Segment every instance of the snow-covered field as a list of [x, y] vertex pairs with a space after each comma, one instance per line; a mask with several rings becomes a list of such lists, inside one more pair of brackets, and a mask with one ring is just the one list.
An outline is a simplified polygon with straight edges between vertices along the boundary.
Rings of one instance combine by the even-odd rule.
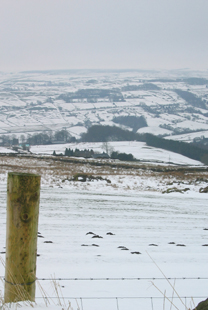
[[[138, 133], [148, 132], [157, 135], [162, 135], [175, 139], [176, 134], [187, 135], [181, 140], [192, 141], [194, 137], [208, 136], [208, 122], [207, 118], [208, 102], [208, 72], [192, 72], [186, 71], [182, 72], [136, 71], [100, 71], [86, 70], [78, 71], [44, 72], [0, 73], [0, 111], [1, 115], [0, 126], [0, 135], [15, 135], [21, 140], [23, 134], [25, 139], [32, 134], [40, 132], [52, 132], [63, 129], [67, 129], [71, 135], [79, 139], [84, 132], [92, 125], [110, 125], [123, 126], [114, 122], [114, 118], [120, 116], [143, 116], [146, 120], [148, 127], [139, 128]], [[117, 91], [122, 100], [102, 95], [92, 99], [86, 92], [92, 90]], [[197, 103], [190, 100], [186, 101], [176, 93], [178, 89], [188, 92], [201, 101]], [[70, 100], [67, 96], [78, 91], [84, 91], [85, 95], [76, 97]], [[192, 83], [188, 77], [194, 79], [194, 83]], [[200, 78], [205, 78], [201, 85]], [[125, 128], [132, 130], [129, 126]]]
[[[179, 309], [192, 308], [208, 296], [207, 281], [208, 235], [207, 194], [200, 193], [200, 189], [207, 188], [208, 176], [207, 168], [200, 163], [178, 154], [160, 149], [148, 147], [143, 142], [110, 142], [109, 147], [115, 151], [130, 153], [139, 161], [132, 163], [102, 160], [52, 157], [54, 149], [57, 154], [64, 153], [65, 148], [92, 149], [96, 152], [104, 152], [102, 143], [87, 143], [39, 146], [31, 146], [32, 156], [12, 156], [13, 150], [0, 147], [0, 257], [5, 260], [5, 251], [7, 172], [12, 171], [37, 173], [41, 174], [41, 192], [39, 226], [39, 231], [43, 237], [38, 239], [37, 278], [50, 297], [55, 295], [51, 285], [51, 277], [58, 278], [66, 304], [58, 307], [70, 310], [68, 299], [74, 309], [89, 310], [133, 310], [143, 309], [148, 310], [167, 309], [172, 308], [166, 299], [165, 306], [163, 293], [169, 297]], [[44, 72], [0, 74], [0, 133], [24, 139], [30, 134], [41, 132], [49, 133], [65, 128], [78, 139], [92, 125], [115, 125], [114, 118], [120, 116], [144, 116], [148, 126], [138, 129], [139, 134], [148, 132], [171, 139], [189, 142], [198, 137], [208, 137], [208, 84], [194, 85], [185, 78], [192, 77], [207, 78], [207, 72], [168, 72], [138, 71], [122, 72], [71, 71], [67, 72]], [[103, 97], [93, 100], [87, 97], [70, 100], [64, 99], [69, 93], [91, 89], [116, 90], [125, 99], [121, 101]], [[187, 91], [201, 99], [203, 103], [187, 102], [177, 94], [176, 89]], [[44, 309], [44, 300], [37, 284], [36, 309], [40, 306]], [[0, 264], [0, 276], [4, 278], [4, 267]], [[173, 290], [173, 286], [182, 298], [183, 305]], [[0, 301], [4, 289], [2, 281], [0, 288]], [[87, 232], [92, 232], [103, 238], [96, 238]], [[80, 174], [77, 181], [73, 179], [76, 173]], [[144, 85], [143, 89], [138, 89], [139, 85]], [[81, 174], [86, 176], [85, 182]], [[144, 87], [149, 83], [151, 87]]]
[[[0, 242], [0, 251], [5, 253], [6, 209], [6, 187], [8, 171], [32, 172], [42, 174], [39, 225], [39, 231], [43, 237], [38, 239], [37, 275], [41, 284], [50, 296], [55, 296], [50, 281], [52, 276], [59, 280], [65, 301], [70, 301], [74, 310], [78, 308], [84, 310], [94, 310], [162, 309], [164, 301], [163, 294], [171, 298], [174, 291], [157, 266], [159, 266], [188, 307], [194, 308], [192, 296], [196, 305], [207, 296], [208, 229], [207, 194], [199, 193], [199, 189], [207, 186], [207, 172], [188, 159], [160, 152], [160, 157], [156, 157], [157, 150], [150, 149], [151, 160], [174, 158], [176, 164], [159, 166], [148, 164], [129, 165], [125, 163], [109, 162], [108, 165], [100, 161], [101, 166], [96, 166], [81, 159], [74, 162], [62, 162], [47, 155], [43, 158], [33, 158], [4, 156], [0, 157], [0, 223], [1, 227]], [[72, 181], [71, 177], [76, 173], [82, 173], [103, 177], [99, 180]], [[147, 150], [143, 144], [139, 147], [130, 141], [129, 152], [148, 157]], [[32, 151], [41, 154], [51, 154], [52, 149], [41, 147], [34, 147]], [[44, 302], [37, 284], [36, 303], [44, 308]], [[184, 192], [163, 194], [168, 188], [190, 189]], [[83, 148], [102, 149], [102, 144], [85, 144]], [[173, 301], [180, 309], [185, 308], [174, 292]], [[63, 151], [70, 145], [59, 145], [56, 150]], [[116, 150], [122, 151], [122, 143], [114, 145]], [[0, 276], [4, 277], [4, 268], [0, 265]], [[176, 166], [183, 164], [194, 165], [194, 170], [187, 166]], [[96, 238], [87, 232], [92, 232], [103, 238]], [[167, 300], [165, 309], [169, 309], [170, 305]], [[1, 252], [0, 256], [4, 259], [6, 255]], [[159, 287], [161, 293], [152, 283]], [[3, 283], [0, 288], [3, 294]]]
[[[144, 162], [159, 163], [172, 163], [178, 165], [190, 165], [195, 166], [202, 165], [202, 163], [179, 154], [161, 149], [147, 146], [145, 142], [127, 141], [122, 141], [118, 142], [114, 141], [108, 143], [108, 148], [114, 151], [117, 151], [121, 153], [127, 153], [127, 154], [131, 153], [136, 159]], [[35, 154], [43, 154], [52, 155], [54, 150], [57, 154], [64, 153], [66, 148], [70, 148], [74, 150], [76, 149], [82, 150], [87, 149], [91, 150], [91, 149], [95, 152], [101, 153], [105, 151], [105, 147], [101, 141], [97, 143], [75, 143], [47, 145], [31, 146], [31, 152]], [[0, 151], [1, 153], [1, 146]]]
[[[207, 203], [207, 194], [195, 194], [187, 195], [175, 194], [163, 195], [159, 193], [129, 192], [120, 191], [116, 193], [83, 191], [43, 186], [41, 192], [39, 227], [39, 231], [44, 238], [38, 238], [37, 275], [39, 279], [61, 278], [60, 283], [65, 300], [70, 300], [74, 309], [77, 309], [75, 297], [81, 309], [136, 309], [140, 308], [149, 309], [161, 309], [163, 305], [162, 294], [150, 283], [153, 282], [168, 297], [172, 296], [173, 290], [156, 265], [155, 262], [170, 280], [181, 297], [186, 297], [186, 305], [190, 306], [192, 296], [196, 304], [207, 296], [207, 270], [208, 248], [208, 232], [203, 229], [207, 228], [208, 216], [206, 211]], [[0, 213], [1, 232], [0, 241], [0, 250], [4, 252], [6, 220], [6, 184], [1, 184]], [[50, 280], [40, 280], [41, 286], [53, 297]], [[43, 303], [41, 292], [37, 289], [37, 303]], [[88, 231], [99, 235], [104, 238], [94, 238]], [[180, 305], [180, 309], [185, 307], [175, 298], [174, 303]], [[0, 275], [4, 277], [4, 267], [0, 266]], [[129, 250], [123, 250], [118, 246], [124, 246]], [[107, 235], [110, 231], [115, 235]], [[45, 243], [45, 241], [52, 241], [52, 243]], [[3, 259], [4, 254], [0, 254]], [[149, 254], [154, 261], [149, 258]], [[171, 306], [166, 305], [166, 309]]]

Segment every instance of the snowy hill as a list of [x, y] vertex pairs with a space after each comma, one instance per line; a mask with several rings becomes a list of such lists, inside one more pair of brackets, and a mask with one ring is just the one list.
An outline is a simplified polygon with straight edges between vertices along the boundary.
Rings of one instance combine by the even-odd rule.
[[139, 71], [81, 71], [74, 71], [22, 72], [23, 73], [0, 74], [0, 135], [7, 134], [20, 136], [45, 131], [49, 132], [62, 129], [67, 129], [71, 135], [77, 138], [91, 126], [96, 124], [105, 125], [114, 125], [131, 130], [137, 128], [133, 124], [126, 122], [126, 117], [135, 116], [140, 119], [141, 115], [148, 126], [139, 128], [137, 132], [142, 133], [146, 132], [164, 136], [168, 138], [189, 141], [201, 136], [208, 137], [208, 74], [200, 72], [179, 71], [169, 72]]
[[[186, 303], [193, 309], [192, 303], [196, 304], [207, 297], [207, 288], [204, 284], [207, 279], [207, 260], [208, 256], [207, 237], [207, 194], [200, 189], [207, 189], [208, 171], [206, 167], [182, 167], [136, 163], [125, 163], [88, 160], [53, 156], [33, 155], [33, 157], [25, 156], [0, 156], [0, 223], [2, 228], [0, 236], [0, 257], [5, 261], [6, 217], [7, 173], [12, 171], [37, 173], [41, 175], [41, 184], [37, 270], [37, 276], [44, 290], [52, 297], [50, 309], [80, 309], [88, 310], [97, 309], [133, 309], [163, 309], [164, 295], [156, 289], [152, 282], [171, 299], [173, 289], [147, 254], [149, 254], [171, 282], [182, 299]], [[51, 275], [58, 280], [67, 306], [63, 307], [53, 306], [53, 302], [57, 303], [51, 283]], [[37, 283], [35, 309], [45, 309], [42, 291]], [[4, 266], [0, 263], [0, 292], [4, 292]], [[145, 156], [147, 149], [137, 146], [134, 154]], [[177, 296], [173, 301], [178, 309], [184, 308]], [[48, 152], [40, 145], [35, 152], [40, 154]], [[169, 156], [161, 151], [160, 160]], [[114, 147], [122, 149], [122, 142]], [[132, 150], [136, 145], [132, 142], [129, 146]], [[68, 307], [68, 301], [72, 303], [72, 308]], [[21, 309], [28, 309], [23, 303]], [[98, 150], [101, 144], [94, 145]]]
[[[8, 172], [29, 172], [41, 175], [41, 188], [39, 230], [42, 234], [38, 241], [37, 276], [41, 284], [51, 297], [49, 309], [82, 309], [86, 310], [99, 309], [165, 309], [165, 295], [179, 308], [193, 309], [198, 302], [207, 297], [207, 289], [203, 282], [207, 280], [207, 261], [208, 255], [207, 230], [207, 217], [208, 168], [200, 162], [172, 152], [148, 146], [144, 142], [132, 141], [109, 141], [109, 146], [116, 151], [130, 153], [138, 160], [133, 162], [122, 162], [117, 160], [89, 159], [60, 156], [67, 148], [92, 149], [96, 152], [103, 152], [103, 143], [72, 143], [31, 146], [30, 153], [18, 154], [10, 148], [0, 147], [0, 224], [2, 228], [0, 238], [1, 260], [5, 259], [7, 179]], [[0, 73], [0, 144], [2, 134], [20, 138], [42, 131], [50, 133], [65, 128], [77, 139], [93, 125], [114, 125], [141, 133], [146, 132], [176, 140], [189, 142], [201, 136], [208, 137], [208, 73], [182, 71], [166, 72], [140, 71], [53, 71], [45, 72]], [[66, 305], [57, 304], [51, 284], [51, 275], [59, 280]], [[27, 308], [24, 303], [6, 307], [2, 306], [4, 286], [4, 266], [0, 263], [0, 308], [7, 309]], [[46, 309], [41, 289], [37, 284], [35, 309]], [[159, 266], [169, 280], [165, 280], [159, 269], [154, 262]], [[173, 288], [180, 294], [182, 302], [173, 292]], [[58, 156], [52, 156], [54, 150]], [[101, 237], [94, 240], [96, 234]]]

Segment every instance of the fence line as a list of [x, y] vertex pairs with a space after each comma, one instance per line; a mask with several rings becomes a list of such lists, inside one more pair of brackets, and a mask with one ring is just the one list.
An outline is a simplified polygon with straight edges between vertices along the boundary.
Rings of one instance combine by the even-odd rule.
[[[108, 277], [110, 278], [35, 278], [39, 281], [49, 281], [53, 280], [60, 281], [125, 281], [123, 280], [132, 281], [130, 280], [138, 281], [147, 280], [145, 281], [162, 280], [203, 280], [208, 280], [208, 277], [174, 277], [176, 278], [169, 277], [163, 278], [165, 277], [154, 277], [152, 278], [144, 277], [126, 278], [128, 277], [116, 278], [112, 278]], [[0, 276], [0, 278], [4, 280], [5, 277], [4, 276]]]
[[[62, 296], [61, 299], [76, 300], [80, 300], [81, 306], [81, 310], [84, 310], [83, 300], [115, 300], [116, 304], [116, 309], [119, 310], [119, 300], [134, 300], [132, 299], [141, 300], [149, 300], [151, 304], [151, 310], [154, 310], [154, 300], [168, 299], [172, 300], [179, 299], [179, 298], [178, 296], [169, 296], [171, 297], [165, 296], [110, 296], [96, 297], [90, 296], [92, 297], [70, 296]], [[168, 277], [166, 278], [158, 277], [154, 277], [152, 278], [37, 278], [38, 281], [49, 281], [53, 280], [60, 281], [129, 281], [134, 280], [132, 281], [137, 281], [144, 280], [142, 281], [167, 280], [193, 280], [208, 280], [208, 277], [190, 277], [172, 278]], [[180, 300], [181, 299], [185, 300], [184, 301], [185, 306], [185, 310], [187, 310], [186, 306], [187, 302], [187, 300], [189, 300], [193, 301], [193, 299], [197, 299], [201, 301], [208, 298], [206, 297], [208, 296], [180, 296]], [[46, 297], [42, 296], [37, 296], [34, 298], [39, 299], [43, 299]], [[57, 297], [51, 296], [47, 296], [47, 298], [53, 299], [57, 299]], [[0, 276], [0, 278], [4, 279], [4, 276]]]
[[[138, 281], [143, 280], [149, 281], [154, 280], [193, 280], [208, 280], [208, 278], [204, 277], [179, 277], [173, 278], [169, 277], [165, 278], [164, 277], [142, 278], [128, 278], [122, 277], [124, 278], [56, 278], [54, 279], [53, 277], [53, 280], [60, 281], [125, 281], [125, 280], [129, 281], [134, 280]], [[50, 278], [37, 278], [37, 280], [42, 281], [48, 281], [52, 279]]]
[[[174, 300], [175, 299], [179, 299], [179, 297], [177, 296], [169, 296], [171, 297], [166, 296], [144, 297], [139, 296], [133, 297], [82, 297], [78, 296], [76, 297], [66, 296], [62, 296], [61, 299], [67, 300], [65, 299], [72, 300], [76, 300], [77, 306], [79, 300], [81, 304], [81, 310], [85, 310], [84, 309], [83, 301], [90, 300], [115, 300], [116, 304], [116, 309], [119, 310], [119, 300], [131, 300], [135, 299], [140, 300], [138, 299], [143, 300], [145, 299], [150, 301], [151, 305], [151, 310], [154, 310], [154, 300], [163, 300], [165, 299], [171, 301], [171, 304]], [[180, 300], [184, 299], [184, 306], [185, 310], [187, 310], [187, 301], [190, 300], [193, 304], [193, 300], [196, 299], [200, 299], [200, 301], [204, 300], [208, 297], [206, 296], [180, 296]], [[47, 298], [53, 299], [57, 299], [57, 297], [51, 297], [47, 296]], [[45, 297], [41, 296], [43, 297], [36, 297], [36, 299], [42, 299]], [[80, 309], [79, 305], [78, 308], [79, 309]]]
[[[124, 297], [87, 297], [82, 297], [78, 296], [76, 297], [68, 296], [64, 296], [59, 299], [72, 299], [76, 300], [80, 299], [85, 300], [105, 300], [122, 299], [162, 299], [166, 298], [173, 299], [179, 299], [179, 297], [177, 296], [157, 296], [151, 297], [145, 296], [147, 297], [142, 296]], [[203, 298], [207, 298], [207, 296], [180, 296], [181, 299], [191, 299], [195, 298], [199, 299]], [[44, 299], [43, 295], [35, 298], [39, 299]], [[57, 299], [57, 297], [53, 297], [47, 296], [47, 298], [53, 299]]]

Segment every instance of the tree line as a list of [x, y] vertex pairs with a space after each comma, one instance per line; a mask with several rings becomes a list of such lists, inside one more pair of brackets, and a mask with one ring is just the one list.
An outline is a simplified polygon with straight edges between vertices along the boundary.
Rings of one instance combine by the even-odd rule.
[[208, 164], [208, 150], [205, 149], [199, 146], [197, 146], [193, 143], [186, 143], [184, 142], [165, 139], [148, 133], [142, 134], [135, 133], [132, 131], [124, 130], [118, 127], [114, 126], [106, 126], [96, 125], [89, 128], [87, 132], [82, 136], [82, 141], [87, 142], [94, 142], [117, 141], [139, 141], [146, 142], [147, 145], [155, 147], [160, 148], [180, 154], [195, 160], [200, 161], [205, 164]]
[[132, 154], [122, 153], [121, 153], [117, 151], [112, 151], [111, 154], [107, 154], [106, 152], [100, 153], [95, 153], [92, 149], [90, 150], [88, 149], [80, 150], [77, 148], [74, 150], [70, 148], [66, 148], [64, 154], [56, 154], [55, 149], [53, 152], [53, 156], [61, 156], [74, 157], [93, 158], [97, 158], [110, 159], [108, 158], [114, 159], [118, 159], [122, 161], [134, 161], [136, 160]]
[[32, 134], [33, 135], [29, 134], [26, 136], [23, 134], [18, 138], [17, 139], [16, 135], [1, 135], [0, 137], [1, 145], [4, 146], [15, 146], [28, 144], [29, 145], [42, 145], [53, 144], [57, 142], [60, 143], [73, 142], [71, 143], [76, 142], [76, 138], [72, 136], [71, 135], [67, 130], [63, 129], [64, 130], [57, 131], [54, 133], [51, 131]]
[[[166, 139], [146, 133], [147, 134], [139, 134], [132, 131], [126, 130], [116, 126], [109, 126], [95, 125], [88, 128], [87, 132], [83, 134], [79, 140], [74, 137], [65, 129], [57, 131], [53, 134], [52, 132], [39, 133], [27, 136], [27, 138], [22, 134], [18, 140], [15, 135], [11, 136], [5, 135], [0, 136], [0, 144], [4, 146], [9, 146], [21, 144], [38, 145], [42, 144], [63, 143], [86, 142], [98, 142], [121, 141], [139, 141], [146, 142], [147, 145], [171, 151], [188, 157], [192, 159], [200, 161], [208, 166], [208, 151], [205, 147], [200, 144], [192, 143], [187, 143], [179, 141], [170, 140]], [[134, 160], [131, 156], [127, 157], [120, 154], [115, 154], [115, 152], [111, 152], [110, 156], [113, 156], [121, 160], [121, 158], [127, 158], [124, 160]]]

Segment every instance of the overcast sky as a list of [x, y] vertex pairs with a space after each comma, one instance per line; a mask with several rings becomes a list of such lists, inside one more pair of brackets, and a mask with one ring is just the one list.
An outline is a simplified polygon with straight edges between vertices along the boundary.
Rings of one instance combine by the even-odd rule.
[[157, 69], [173, 69], [184, 68], [208, 70], [208, 0], [0, 0], [0, 71], [37, 70], [60, 69]]

